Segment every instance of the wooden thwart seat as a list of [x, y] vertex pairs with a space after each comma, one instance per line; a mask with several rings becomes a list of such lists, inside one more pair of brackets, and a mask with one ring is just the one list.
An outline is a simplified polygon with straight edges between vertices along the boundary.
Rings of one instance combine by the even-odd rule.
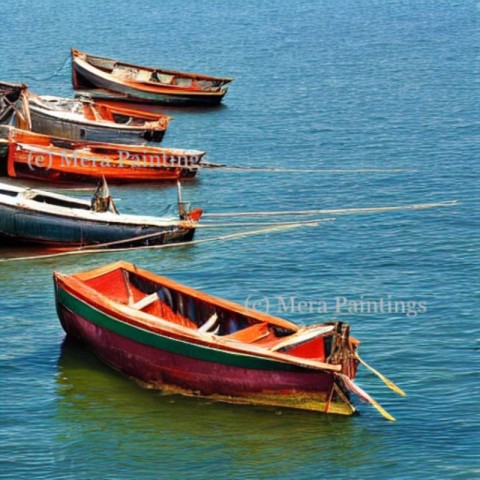
[[156, 292], [153, 293], [149, 295], [130, 305], [133, 309], [141, 310], [155, 301], [159, 299], [158, 293]]
[[260, 322], [225, 336], [224, 338], [247, 343], [253, 343], [262, 339], [266, 337], [271, 333], [266, 322]]
[[330, 332], [334, 329], [334, 325], [329, 325], [325, 326], [323, 325], [321, 326], [316, 326], [312, 328], [306, 327], [299, 330], [291, 335], [287, 337], [282, 341], [271, 347], [271, 351], [276, 351], [283, 348], [289, 347], [293, 347], [298, 344], [312, 339]]
[[216, 313], [214, 313], [207, 321], [198, 328], [198, 331], [202, 333], [210, 332], [211, 333], [210, 331], [214, 326], [217, 321], [218, 317]]
[[190, 319], [175, 311], [160, 299], [159, 292], [155, 292], [142, 298], [136, 302], [129, 305], [130, 307], [144, 312], [167, 321], [193, 329], [197, 328], [196, 324], [190, 320]]

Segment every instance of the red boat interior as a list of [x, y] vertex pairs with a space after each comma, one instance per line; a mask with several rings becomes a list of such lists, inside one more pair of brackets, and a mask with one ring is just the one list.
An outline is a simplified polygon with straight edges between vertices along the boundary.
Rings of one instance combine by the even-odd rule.
[[299, 357], [328, 361], [341, 334], [345, 334], [341, 322], [321, 324], [311, 327], [299, 327], [286, 321], [286, 326], [281, 324], [281, 320], [276, 324], [272, 316], [272, 323], [264, 319], [254, 311], [250, 311], [246, 308], [227, 308], [214, 302], [212, 298], [197, 291], [189, 292], [173, 288], [123, 268], [119, 268], [85, 280], [85, 284], [114, 301], [151, 315], [205, 334], [213, 335], [237, 342], [261, 346], [274, 351], [282, 352]]

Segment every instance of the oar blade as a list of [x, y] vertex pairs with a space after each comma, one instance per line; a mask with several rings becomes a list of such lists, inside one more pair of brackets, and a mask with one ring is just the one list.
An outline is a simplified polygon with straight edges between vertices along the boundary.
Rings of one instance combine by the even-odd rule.
[[376, 408], [379, 413], [386, 419], [392, 422], [395, 422], [396, 420], [393, 416], [386, 411], [379, 403], [372, 398], [371, 397], [371, 402], [370, 402], [373, 407]]
[[384, 375], [374, 368], [372, 367], [368, 364], [359, 356], [358, 352], [355, 352], [355, 356], [360, 363], [377, 376], [384, 382], [387, 387], [394, 391], [398, 394], [404, 397], [406, 397], [406, 393], [399, 387], [393, 382], [390, 380]]
[[362, 388], [357, 385], [347, 376], [343, 374], [337, 373], [336, 375], [341, 378], [346, 388], [357, 395], [361, 399], [370, 404], [386, 419], [393, 422], [397, 420], [390, 414], [375, 400], [366, 392]]

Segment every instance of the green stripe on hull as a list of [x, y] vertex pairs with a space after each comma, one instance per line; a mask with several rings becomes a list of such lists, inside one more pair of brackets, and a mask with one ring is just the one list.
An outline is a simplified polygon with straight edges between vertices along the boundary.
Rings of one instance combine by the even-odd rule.
[[156, 333], [128, 324], [90, 306], [64, 290], [59, 285], [57, 289], [58, 301], [63, 305], [90, 322], [133, 341], [169, 352], [186, 356], [192, 358], [215, 363], [243, 368], [260, 370], [299, 371], [308, 371], [308, 369], [265, 358], [256, 357], [251, 355], [224, 351], [166, 337]]

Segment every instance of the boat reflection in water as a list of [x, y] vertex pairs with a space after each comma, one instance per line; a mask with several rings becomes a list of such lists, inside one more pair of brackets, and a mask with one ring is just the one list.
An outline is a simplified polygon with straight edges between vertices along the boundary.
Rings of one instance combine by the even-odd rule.
[[[362, 435], [355, 435], [355, 424], [349, 417], [321, 415], [314, 413], [260, 406], [241, 406], [161, 393], [156, 390], [146, 390], [103, 364], [82, 344], [67, 337], [63, 342], [58, 362], [57, 387], [57, 419], [63, 448], [68, 452], [69, 468], [83, 468], [86, 459], [102, 468], [113, 458], [129, 458], [130, 468], [141, 469], [143, 475], [158, 473], [159, 468], [180, 469], [193, 464], [198, 471], [207, 472], [220, 468], [231, 472], [244, 470], [246, 465], [251, 465], [268, 478], [275, 478], [278, 474], [276, 467], [288, 452], [289, 468], [282, 467], [283, 478], [295, 478], [295, 472], [306, 464], [313, 464], [323, 461], [337, 463], [344, 468], [361, 463], [367, 464], [371, 461], [372, 449], [362, 449], [366, 438]], [[370, 433], [369, 444], [376, 441]], [[292, 443], [297, 453], [292, 455]], [[353, 457], [351, 451], [359, 452]]]

